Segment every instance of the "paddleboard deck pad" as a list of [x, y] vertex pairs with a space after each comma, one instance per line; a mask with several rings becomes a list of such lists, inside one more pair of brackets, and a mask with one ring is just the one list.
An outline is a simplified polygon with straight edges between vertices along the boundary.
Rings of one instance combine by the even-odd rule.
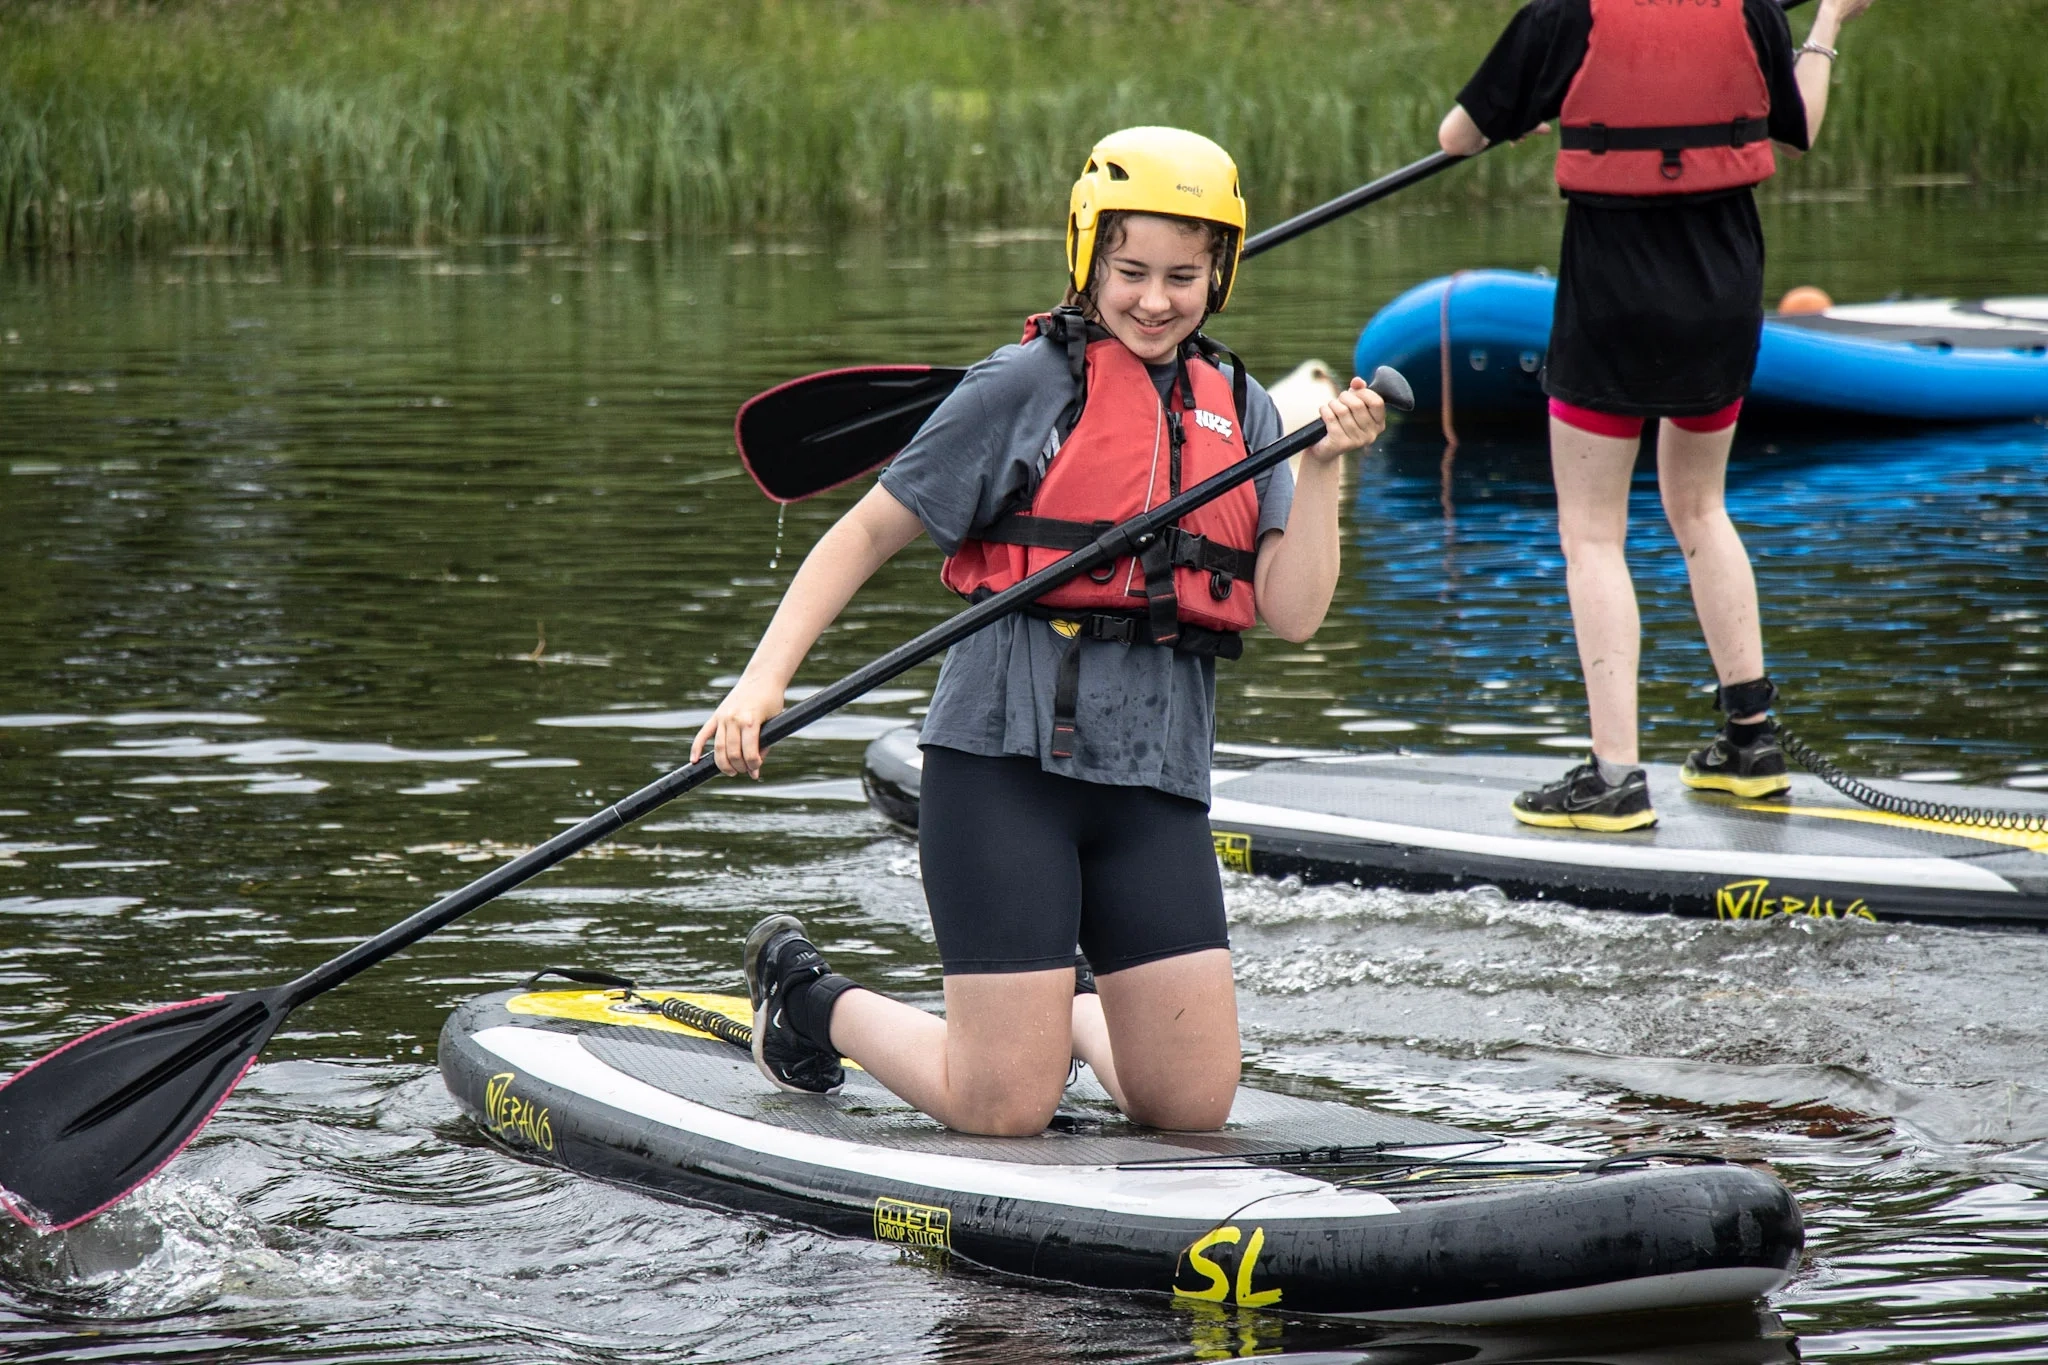
[[1043, 1136], [995, 1139], [954, 1133], [914, 1111], [855, 1068], [838, 1096], [793, 1095], [772, 1088], [741, 1049], [660, 1015], [657, 1002], [673, 997], [745, 1021], [746, 1001], [725, 995], [580, 989], [494, 992], [458, 1008], [441, 1033], [439, 1062], [451, 1094], [487, 1135], [516, 1153], [612, 1182], [891, 1244], [941, 1267], [957, 1258], [995, 1271], [1105, 1290], [1170, 1295], [1246, 1308], [1425, 1322], [1495, 1322], [1754, 1300], [1786, 1282], [1804, 1241], [1800, 1209], [1774, 1178], [1743, 1166], [1648, 1156], [1600, 1163], [1586, 1151], [1511, 1140], [1319, 1099], [1241, 1088], [1227, 1128], [1212, 1134], [1161, 1133], [1128, 1124], [1084, 1071]]
[[[1211, 821], [1219, 859], [1232, 870], [1317, 883], [1350, 883], [1429, 892], [1492, 884], [1514, 898], [1560, 900], [1584, 907], [1741, 919], [1789, 916], [2048, 925], [2048, 834], [1940, 824], [1868, 810], [1801, 773], [1783, 799], [1747, 800], [1684, 788], [1676, 765], [1646, 764], [1659, 822], [1654, 828], [1614, 834], [1526, 827], [1513, 819], [1509, 804], [1518, 792], [1557, 779], [1567, 761], [1563, 756], [1362, 754], [1328, 755], [1214, 770]], [[867, 752], [863, 781], [873, 807], [892, 820], [914, 828], [921, 759], [914, 729], [904, 728], [876, 739]], [[1902, 796], [2048, 817], [2048, 795], [2005, 789], [1880, 782], [1871, 785]]]

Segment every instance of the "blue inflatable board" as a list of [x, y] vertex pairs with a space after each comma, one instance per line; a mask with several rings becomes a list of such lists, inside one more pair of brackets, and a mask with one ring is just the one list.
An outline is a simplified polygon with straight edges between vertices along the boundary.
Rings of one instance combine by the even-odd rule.
[[[1779, 416], [1836, 414], [1942, 422], [1993, 422], [2048, 416], [2048, 296], [1968, 300], [1934, 299], [1837, 306], [1817, 314], [1767, 316], [1747, 413]], [[1361, 332], [1354, 354], [1354, 370], [1368, 375], [1381, 363], [1400, 369], [1414, 384], [1418, 410], [1440, 407], [1442, 345], [1448, 332], [1454, 415], [1478, 418], [1535, 415], [1545, 405], [1540, 383], [1556, 285], [1551, 278], [1522, 272], [1479, 270], [1428, 281], [1390, 301]]]

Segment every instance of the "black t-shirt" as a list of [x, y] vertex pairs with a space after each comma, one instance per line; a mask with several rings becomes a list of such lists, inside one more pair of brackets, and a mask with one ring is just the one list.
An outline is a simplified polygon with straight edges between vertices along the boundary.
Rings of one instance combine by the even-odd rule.
[[[1527, 134], [1541, 122], [1557, 120], [1571, 84], [1588, 51], [1592, 26], [1591, 0], [1531, 0], [1513, 18], [1457, 100], [1491, 142], [1511, 141]], [[1775, 0], [1743, 0], [1745, 19], [1769, 95], [1769, 137], [1803, 151], [1808, 147], [1805, 107], [1794, 76], [1794, 50], [1786, 14]], [[1633, 197], [1573, 193], [1571, 199], [1617, 206]], [[1652, 197], [1662, 206], [1708, 196], [1673, 195]]]
[[[1691, 194], [1631, 196], [1571, 192], [1560, 258], [1557, 297], [1544, 373], [1544, 387], [1553, 398], [1602, 411], [1644, 416], [1700, 414], [1719, 409], [1747, 393], [1762, 321], [1764, 242], [1751, 191], [1742, 187]], [[1457, 100], [1491, 142], [1510, 141], [1557, 117], [1591, 43], [1592, 0], [1531, 0], [1516, 14]], [[1794, 50], [1785, 13], [1774, 0], [1743, 0], [1746, 23], [1769, 94], [1768, 135], [1801, 151], [1807, 148], [1806, 110], [1793, 73]]]

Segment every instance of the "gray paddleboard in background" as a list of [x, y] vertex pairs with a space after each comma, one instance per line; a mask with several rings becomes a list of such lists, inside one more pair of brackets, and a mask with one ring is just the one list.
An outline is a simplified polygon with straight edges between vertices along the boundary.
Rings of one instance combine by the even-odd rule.
[[[1563, 769], [1559, 755], [1332, 753], [1215, 770], [1211, 819], [1219, 859], [1232, 871], [1433, 892], [1488, 883], [1517, 898], [1562, 900], [1580, 906], [1738, 919], [1790, 916], [2048, 924], [2048, 834], [1951, 825], [1868, 810], [1802, 773], [1784, 798], [1751, 800], [1689, 790], [1673, 764], [1646, 764], [1659, 820], [1654, 828], [1614, 834], [1524, 827], [1509, 812], [1515, 793], [1555, 779]], [[876, 739], [867, 752], [863, 781], [872, 806], [899, 824], [914, 826], [920, 761], [915, 731], [907, 728]], [[1906, 798], [2048, 816], [2048, 796], [2010, 789], [1890, 782], [1870, 784]]]

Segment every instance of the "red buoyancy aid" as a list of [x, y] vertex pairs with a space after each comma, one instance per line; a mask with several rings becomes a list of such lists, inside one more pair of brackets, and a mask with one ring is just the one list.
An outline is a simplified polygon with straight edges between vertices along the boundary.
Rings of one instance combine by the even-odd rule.
[[1774, 173], [1775, 161], [1768, 137], [1769, 92], [1746, 25], [1742, 0], [1591, 0], [1592, 26], [1588, 52], [1570, 86], [1562, 108], [1556, 181], [1563, 190], [1620, 195], [1662, 195], [1703, 192], [1757, 184]]
[[[1112, 525], [1136, 516], [1247, 457], [1231, 379], [1200, 353], [1183, 356], [1186, 385], [1177, 380], [1163, 405], [1146, 365], [1119, 341], [1096, 330], [1086, 342], [1080, 413], [1027, 505], [967, 540], [944, 562], [942, 581], [969, 599], [1005, 589], [1088, 543]], [[1143, 614], [1153, 643], [1175, 644], [1178, 620], [1212, 632], [1241, 632], [1253, 625], [1258, 495], [1247, 481], [1185, 516], [1141, 561], [1127, 556], [1097, 574], [1081, 576], [1038, 599], [1037, 607], [1058, 612]], [[1024, 342], [1043, 333], [1077, 348], [1084, 323], [1066, 310], [1028, 320]]]

